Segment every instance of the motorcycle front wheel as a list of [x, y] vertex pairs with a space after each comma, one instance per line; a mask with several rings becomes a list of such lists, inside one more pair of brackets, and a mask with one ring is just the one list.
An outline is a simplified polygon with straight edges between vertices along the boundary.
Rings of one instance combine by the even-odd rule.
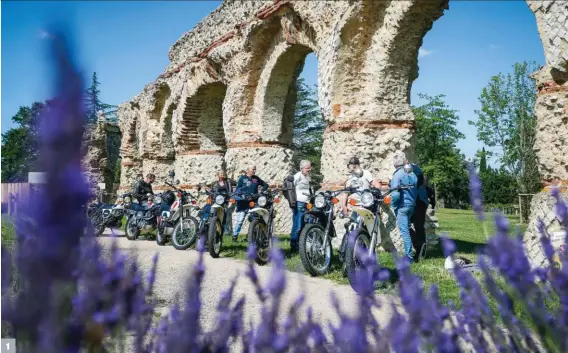
[[357, 272], [363, 270], [363, 266], [360, 260], [356, 255], [356, 251], [360, 246], [363, 251], [368, 251], [370, 243], [370, 237], [368, 233], [363, 230], [359, 232], [348, 233], [344, 236], [352, 236], [355, 238], [347, 240], [345, 256], [345, 269], [349, 283], [356, 293], [360, 294], [360, 288], [365, 284], [357, 283]]
[[197, 219], [191, 216], [179, 219], [174, 228], [172, 235], [172, 244], [175, 249], [180, 250], [185, 250], [192, 246], [196, 242], [197, 231], [199, 223]]
[[135, 217], [131, 217], [128, 221], [126, 226], [126, 230], [125, 234], [127, 239], [130, 240], [135, 240], [139, 237], [140, 233], [140, 229], [138, 227], [136, 223], [136, 219]]
[[223, 233], [223, 228], [221, 222], [216, 216], [212, 216], [209, 221], [209, 226], [207, 240], [207, 247], [210, 254], [212, 258], [219, 258], [222, 247]]
[[302, 263], [304, 267], [311, 276], [322, 276], [329, 272], [331, 265], [332, 252], [331, 239], [328, 235], [326, 244], [323, 244], [325, 236], [325, 228], [319, 224], [306, 224], [300, 234], [299, 241], [299, 252]]
[[249, 225], [248, 234], [248, 240], [249, 244], [254, 243], [256, 247], [256, 257], [255, 262], [259, 265], [264, 265], [268, 262], [268, 258], [270, 245], [270, 241], [268, 233], [266, 224], [262, 220], [258, 219], [253, 219]]

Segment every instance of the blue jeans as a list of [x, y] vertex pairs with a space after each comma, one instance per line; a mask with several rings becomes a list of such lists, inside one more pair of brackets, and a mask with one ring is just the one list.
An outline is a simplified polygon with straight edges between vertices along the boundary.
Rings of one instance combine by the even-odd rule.
[[236, 212], [238, 213], [238, 216], [233, 231], [233, 237], [237, 237], [239, 234], [241, 230], [242, 226], [249, 211], [248, 209], [245, 210], [240, 212]]
[[293, 210], [293, 222], [291, 235], [290, 237], [291, 241], [298, 241], [300, 229], [301, 229], [303, 217], [305, 212], [305, 207], [306, 203], [298, 201], [295, 208]]
[[397, 223], [399, 230], [400, 235], [403, 241], [404, 252], [411, 264], [413, 261], [413, 247], [411, 238], [410, 233], [410, 219], [412, 215], [414, 210], [413, 206], [402, 207], [395, 210], [395, 214], [397, 219]]

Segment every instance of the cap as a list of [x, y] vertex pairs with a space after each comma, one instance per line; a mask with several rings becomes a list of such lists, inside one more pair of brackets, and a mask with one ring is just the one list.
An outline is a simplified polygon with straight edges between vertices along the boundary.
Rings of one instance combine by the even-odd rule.
[[347, 165], [347, 166], [352, 165], [359, 165], [360, 163], [358, 157], [352, 157], [349, 161]]

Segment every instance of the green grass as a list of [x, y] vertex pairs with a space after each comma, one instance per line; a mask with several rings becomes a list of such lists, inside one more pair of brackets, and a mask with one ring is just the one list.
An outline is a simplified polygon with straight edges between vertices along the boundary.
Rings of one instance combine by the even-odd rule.
[[[456, 255], [475, 262], [477, 258], [476, 253], [477, 248], [483, 247], [486, 242], [485, 227], [490, 236], [493, 232], [493, 228], [491, 216], [483, 223], [479, 222], [472, 211], [461, 210], [442, 209], [436, 212], [440, 227], [437, 232], [440, 236], [443, 232], [455, 241], [457, 250]], [[436, 284], [439, 288], [441, 300], [446, 304], [449, 299], [459, 304], [459, 290], [454, 278], [444, 267], [444, 259], [440, 245], [437, 248], [429, 252], [426, 257], [419, 262], [412, 265], [412, 271], [423, 279], [425, 288], [429, 288], [431, 284]], [[299, 255], [290, 253], [289, 236], [280, 236], [280, 245], [285, 254], [286, 266], [289, 271], [294, 272], [306, 273], [302, 265]], [[222, 256], [238, 259], [245, 259], [247, 243], [243, 241], [232, 243], [230, 237], [226, 237], [224, 242]], [[347, 279], [342, 276], [336, 250], [333, 255], [331, 272], [323, 277], [341, 284], [348, 284]], [[383, 266], [394, 269], [395, 265], [392, 257], [389, 253], [379, 252], [379, 260]], [[379, 290], [379, 293], [391, 293], [395, 292], [395, 286], [391, 285]], [[512, 228], [519, 223], [519, 217], [510, 216], [509, 221]], [[522, 224], [521, 231], [525, 230], [526, 226]]]

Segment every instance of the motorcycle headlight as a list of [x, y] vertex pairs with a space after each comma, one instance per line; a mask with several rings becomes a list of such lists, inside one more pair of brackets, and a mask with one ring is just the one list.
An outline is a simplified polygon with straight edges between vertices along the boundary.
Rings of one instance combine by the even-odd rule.
[[262, 207], [266, 206], [267, 202], [267, 198], [264, 196], [260, 196], [257, 201], [258, 205], [261, 207]]
[[171, 213], [167, 211], [163, 211], [161, 216], [162, 216], [163, 219], [165, 219], [169, 218], [170, 214]]
[[184, 198], [184, 203], [190, 203], [191, 201], [191, 199], [189, 195], [186, 195]]
[[370, 192], [366, 192], [362, 194], [361, 199], [361, 203], [363, 207], [371, 207], [374, 202], [374, 197]]
[[323, 194], [320, 194], [316, 196], [314, 202], [315, 207], [319, 208], [323, 208], [325, 205], [325, 198]]
[[124, 202], [126, 203], [130, 203], [131, 202], [131, 198], [127, 196], [127, 197], [124, 198]]
[[223, 205], [225, 201], [225, 197], [222, 195], [218, 195], [217, 197], [216, 195], [215, 201], [217, 204], [222, 205]]
[[158, 196], [156, 196], [153, 201], [153, 202], [157, 204], [161, 204], [162, 202], [162, 198]]

